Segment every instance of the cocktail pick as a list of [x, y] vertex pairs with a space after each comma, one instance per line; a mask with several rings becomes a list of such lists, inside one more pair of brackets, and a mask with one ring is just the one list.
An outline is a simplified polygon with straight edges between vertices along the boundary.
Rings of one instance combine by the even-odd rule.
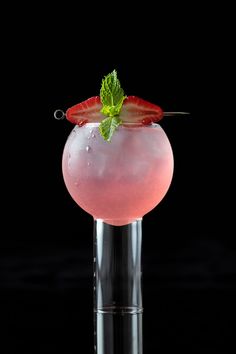
[[[62, 120], [64, 119], [66, 115], [64, 111], [60, 109], [57, 109], [54, 113], [54, 118], [58, 120]], [[187, 112], [165, 112], [164, 111], [163, 116], [169, 116], [184, 115], [188, 115], [191, 113]]]
[[163, 116], [169, 116], [184, 115], [188, 115], [191, 113], [187, 112], [163, 112]]

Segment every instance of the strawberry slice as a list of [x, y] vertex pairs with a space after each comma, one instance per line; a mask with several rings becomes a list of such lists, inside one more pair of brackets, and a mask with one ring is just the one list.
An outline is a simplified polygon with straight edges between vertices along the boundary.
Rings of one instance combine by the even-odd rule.
[[[137, 123], [147, 125], [160, 120], [163, 116], [163, 111], [159, 106], [155, 105], [135, 96], [128, 96], [124, 101], [119, 117], [124, 123]], [[88, 99], [80, 103], [73, 106], [66, 111], [66, 118], [73, 123], [81, 126], [89, 122], [98, 122], [102, 121], [106, 117], [100, 112], [102, 108], [102, 104], [99, 96], [95, 96]]]
[[153, 122], [157, 122], [162, 119], [163, 115], [163, 113], [162, 109], [158, 106], [135, 96], [128, 96], [124, 101], [119, 118], [123, 120], [124, 122], [129, 123], [141, 123], [145, 125], [150, 124]]
[[102, 108], [102, 104], [99, 96], [94, 96], [80, 103], [73, 106], [66, 111], [66, 118], [71, 122], [80, 126], [81, 126], [88, 122], [99, 122], [101, 121], [106, 117], [100, 112]]

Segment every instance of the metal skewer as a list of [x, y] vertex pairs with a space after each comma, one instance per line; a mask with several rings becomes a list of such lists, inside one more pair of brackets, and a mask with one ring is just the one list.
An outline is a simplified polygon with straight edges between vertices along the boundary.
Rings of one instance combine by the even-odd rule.
[[[54, 113], [54, 118], [58, 120], [61, 120], [65, 118], [65, 114], [63, 110], [59, 109], [57, 109]], [[189, 115], [191, 113], [187, 112], [164, 112], [163, 115], [166, 116], [185, 115]]]
[[163, 114], [164, 116], [168, 116], [183, 115], [188, 115], [191, 113], [187, 112], [164, 112]]
[[58, 120], [63, 120], [65, 118], [65, 114], [63, 110], [59, 109], [57, 109], [54, 113], [54, 118]]

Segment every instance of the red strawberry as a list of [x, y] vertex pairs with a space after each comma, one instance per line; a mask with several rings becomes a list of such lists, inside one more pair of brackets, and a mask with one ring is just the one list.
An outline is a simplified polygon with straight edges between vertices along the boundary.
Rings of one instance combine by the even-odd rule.
[[160, 107], [142, 99], [135, 96], [128, 96], [125, 100], [122, 107], [121, 112], [119, 116], [124, 122], [135, 123], [141, 123], [145, 125], [150, 124], [150, 123], [159, 121], [163, 116], [163, 112], [161, 108]]
[[[128, 96], [124, 101], [119, 117], [125, 123], [140, 123], [146, 125], [155, 122], [159, 121], [163, 116], [163, 111], [159, 106], [155, 105], [135, 96]], [[75, 105], [68, 109], [66, 113], [66, 118], [73, 123], [81, 126], [88, 122], [100, 122], [106, 117], [100, 112], [102, 108], [102, 104], [99, 96], [95, 96], [90, 98], [83, 102]]]
[[100, 112], [102, 108], [102, 104], [99, 96], [94, 96], [80, 103], [73, 106], [66, 111], [66, 118], [71, 122], [80, 126], [81, 126], [88, 122], [99, 122], [105, 118], [105, 116]]

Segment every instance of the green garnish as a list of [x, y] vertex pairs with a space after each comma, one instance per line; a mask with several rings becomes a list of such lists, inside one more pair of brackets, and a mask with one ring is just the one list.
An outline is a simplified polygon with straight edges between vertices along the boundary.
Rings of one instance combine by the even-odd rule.
[[109, 142], [114, 132], [119, 125], [122, 124], [122, 120], [119, 117], [120, 112], [123, 104], [123, 102], [126, 97], [122, 88], [121, 87], [119, 79], [117, 77], [117, 73], [114, 69], [113, 72], [107, 75], [102, 81], [102, 86], [100, 92], [100, 96], [103, 107], [100, 111], [107, 117], [102, 120], [99, 126], [100, 133], [104, 139]]
[[121, 124], [122, 124], [122, 120], [118, 117], [108, 117], [104, 119], [100, 122], [99, 129], [100, 133], [104, 139], [105, 140], [109, 142], [110, 142], [112, 136], [117, 127]]

